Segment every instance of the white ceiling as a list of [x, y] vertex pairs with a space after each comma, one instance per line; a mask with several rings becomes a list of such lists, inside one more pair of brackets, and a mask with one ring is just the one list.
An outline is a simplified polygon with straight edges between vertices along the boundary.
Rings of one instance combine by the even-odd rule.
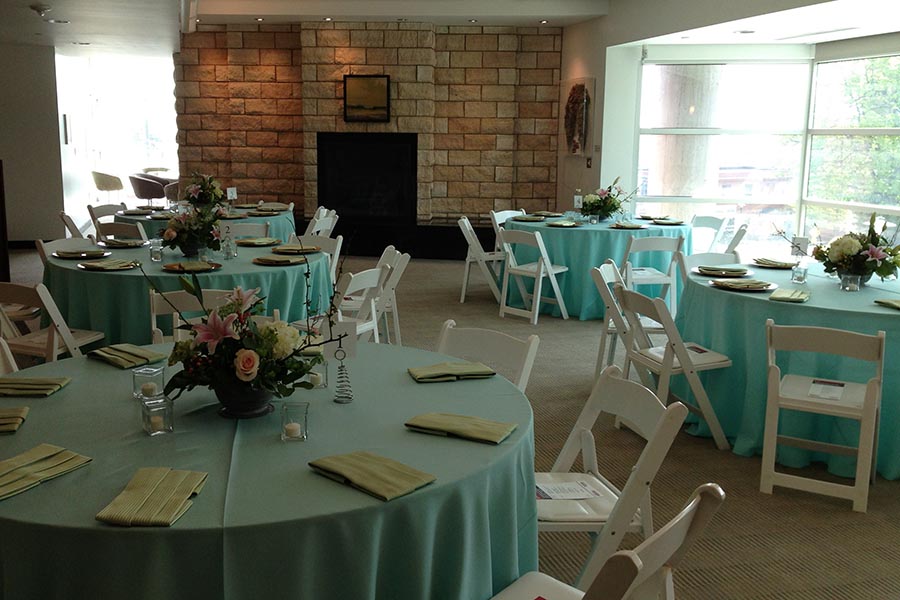
[[[41, 3], [36, 0], [0, 0], [0, 43], [56, 46], [61, 52], [102, 51], [121, 53], [166, 55], [178, 49], [180, 24], [184, 10], [184, 22], [194, 25], [187, 15], [196, 15], [204, 23], [255, 23], [259, 17], [267, 24], [320, 19], [392, 21], [401, 20], [468, 25], [470, 19], [477, 19], [477, 25], [538, 26], [541, 19], [548, 19], [548, 26], [564, 26], [606, 15], [610, 0], [130, 0], [43, 0], [50, 8], [43, 18], [28, 6]], [[814, 43], [900, 31], [900, 0], [837, 0], [803, 8], [750, 18], [655, 38], [646, 43], [683, 44], [730, 43]], [[67, 24], [51, 24], [48, 19], [67, 20]], [[633, 2], [641, 0], [614, 0]]]

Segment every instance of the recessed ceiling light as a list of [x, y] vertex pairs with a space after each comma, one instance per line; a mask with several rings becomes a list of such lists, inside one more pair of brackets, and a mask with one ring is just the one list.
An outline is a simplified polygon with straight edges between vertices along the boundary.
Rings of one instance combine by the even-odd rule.
[[476, 23], [479, 21], [476, 19], [469, 19], [469, 22], [472, 23]]
[[258, 22], [262, 22], [264, 19], [260, 17], [256, 17], [258, 18], [254, 19]]
[[322, 19], [327, 22], [333, 21], [332, 20], [332, 18], [330, 17], [326, 17]]
[[757, 33], [753, 30], [738, 30], [733, 33], [739, 34], [743, 34], [741, 35], [748, 34], [752, 34]]
[[201, 21], [201, 19], [200, 18], [196, 18], [195, 21], [196, 23], [200, 23]]
[[547, 24], [549, 21], [545, 19], [541, 20], [540, 19], [540, 24]]
[[59, 19], [55, 19], [49, 18], [51, 19], [44, 19], [45, 22], [53, 24], [68, 24], [71, 22], [68, 20]]
[[405, 18], [398, 18], [397, 21], [400, 22], [407, 22], [407, 19]]
[[72, 42], [73, 45], [86, 46], [88, 46], [92, 44], [89, 42]]

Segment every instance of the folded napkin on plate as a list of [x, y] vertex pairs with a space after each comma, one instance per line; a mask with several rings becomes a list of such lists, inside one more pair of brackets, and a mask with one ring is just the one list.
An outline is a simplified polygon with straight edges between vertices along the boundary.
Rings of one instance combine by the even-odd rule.
[[186, 262], [169, 263], [162, 267], [166, 270], [185, 272], [203, 272], [212, 270], [216, 267], [211, 263], [204, 261], [184, 261]]
[[238, 246], [267, 246], [276, 244], [280, 244], [282, 240], [278, 238], [266, 237], [259, 237], [255, 238], [242, 238], [235, 241]]
[[766, 267], [782, 269], [789, 269], [793, 267], [798, 263], [794, 262], [787, 262], [774, 260], [766, 258], [754, 258], [753, 261], [758, 265]]
[[92, 258], [102, 258], [107, 252], [103, 250], [88, 250], [56, 250], [55, 253], [59, 258], [83, 258], [87, 259]]
[[769, 300], [785, 302], [802, 303], [808, 301], [810, 297], [810, 293], [808, 291], [796, 289], [791, 290], [785, 289], [777, 289], [770, 295]]
[[67, 377], [53, 377], [37, 378], [15, 377], [0, 377], [0, 396], [24, 396], [45, 397], [54, 393], [69, 383], [71, 379]]
[[749, 280], [712, 280], [711, 284], [717, 287], [731, 289], [754, 290], [765, 290], [772, 286], [772, 284], [768, 282], [759, 280], [747, 279]]
[[107, 247], [116, 248], [134, 248], [143, 246], [146, 242], [140, 239], [120, 239], [104, 238], [101, 240]]
[[610, 227], [620, 229], [643, 229], [644, 225], [637, 223], [621, 221], [612, 224]]
[[512, 217], [512, 220], [516, 221], [529, 222], [540, 222], [546, 219], [544, 216], [534, 215], [517, 215]]
[[149, 215], [154, 211], [151, 209], [128, 209], [123, 211], [123, 215]]
[[121, 270], [133, 268], [136, 266], [135, 262], [130, 260], [117, 259], [113, 258], [106, 258], [108, 259], [103, 259], [84, 262], [78, 264], [83, 268], [89, 270], [97, 270], [101, 271], [110, 270]]
[[207, 473], [172, 469], [163, 467], [149, 467], [139, 469], [119, 495], [108, 505], [95, 516], [97, 520], [116, 525], [127, 526], [170, 526], [192, 506], [191, 498], [200, 492], [207, 479]]
[[251, 210], [246, 213], [247, 216], [264, 217], [276, 216], [280, 213], [287, 209], [257, 209], [255, 210]]
[[60, 447], [48, 444], [42, 444], [37, 447], [6, 460], [0, 461], [0, 501], [34, 487], [44, 481], [67, 473], [87, 464], [92, 459]]
[[572, 220], [560, 220], [547, 223], [547, 226], [558, 227], [577, 227], [581, 225], [581, 223], [576, 222]]
[[505, 439], [517, 428], [517, 424], [500, 422], [472, 416], [443, 413], [427, 413], [410, 418], [404, 425], [412, 430], [430, 434], [447, 435], [463, 438], [475, 441], [499, 444]]
[[261, 256], [253, 259], [252, 263], [269, 266], [288, 266], [306, 263], [306, 258], [302, 256]]
[[149, 216], [153, 220], [167, 220], [175, 216], [175, 213], [169, 212], [157, 212]]
[[697, 269], [701, 272], [709, 271], [710, 272], [715, 272], [732, 273], [739, 274], [737, 273], [746, 274], [747, 272], [747, 267], [712, 266], [706, 265], [700, 265]]
[[655, 216], [644, 214], [643, 214], [639, 216], [639, 218], [645, 220], [664, 220], [668, 218], [668, 215], [659, 216]]
[[88, 357], [99, 359], [123, 369], [127, 369], [150, 363], [154, 363], [166, 359], [167, 355], [151, 351], [132, 344], [123, 343], [109, 346], [88, 352]]
[[564, 213], [549, 211], [536, 211], [532, 214], [539, 216], [550, 217], [562, 217]]
[[15, 407], [11, 408], [0, 408], [0, 434], [10, 433], [15, 433], [25, 420], [29, 411], [29, 407]]
[[412, 468], [400, 462], [371, 453], [362, 451], [357, 451], [351, 453], [320, 458], [310, 462], [309, 466], [317, 472], [342, 483], [348, 484], [380, 499], [386, 501], [405, 495], [436, 480], [435, 476]]
[[886, 307], [900, 310], [900, 300], [894, 299], [875, 299], [874, 302], [879, 305]]
[[312, 246], [297, 244], [284, 244], [272, 249], [272, 253], [287, 254], [308, 254], [320, 252], [321, 248], [317, 246]]
[[231, 205], [235, 208], [244, 209], [254, 209], [258, 207], [258, 203], [237, 203], [239, 204], [235, 204]]
[[414, 380], [421, 383], [452, 381], [461, 379], [486, 378], [495, 375], [495, 371], [480, 362], [444, 362], [428, 366], [409, 368], [408, 371]]
[[653, 223], [661, 225], [680, 225], [684, 223], [682, 220], [662, 218], [653, 219]]

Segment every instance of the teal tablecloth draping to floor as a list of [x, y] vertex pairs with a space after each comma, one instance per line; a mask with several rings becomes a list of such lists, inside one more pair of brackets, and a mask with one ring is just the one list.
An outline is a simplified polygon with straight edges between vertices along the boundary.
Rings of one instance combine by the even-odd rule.
[[[310, 401], [308, 441], [282, 443], [277, 399], [274, 414], [239, 422], [221, 418], [213, 392], [200, 387], [175, 400], [175, 432], [151, 438], [142, 432], [137, 402], [131, 398], [131, 372], [82, 357], [28, 369], [21, 376], [70, 376], [74, 380], [57, 394], [41, 399], [0, 398], [0, 407], [30, 405], [29, 418], [16, 434], [0, 438], [0, 461], [47, 442], [93, 457], [89, 465], [0, 502], [0, 595], [4, 598], [95, 598], [236, 600], [268, 598], [450, 600], [486, 600], [524, 573], [537, 568], [537, 525], [533, 470], [533, 425], [531, 408], [524, 395], [503, 377], [438, 384], [415, 384], [405, 369], [448, 360], [446, 356], [410, 348], [361, 343], [358, 357], [347, 361], [355, 399], [347, 405], [333, 403], [334, 387], [295, 392], [290, 401]], [[125, 486], [139, 467], [159, 466], [208, 472], [208, 480], [188, 511], [170, 528], [120, 528], [93, 519]], [[359, 450], [380, 454], [437, 476], [435, 483], [388, 503], [314, 473], [306, 463], [317, 458]], [[402, 423], [414, 415], [435, 411], [465, 414], [519, 424], [509, 438], [497, 446], [407, 431]]]
[[[282, 241], [287, 242], [291, 234], [296, 232], [294, 215], [290, 210], [272, 214], [273, 215], [260, 217], [248, 216], [244, 219], [228, 220], [220, 220], [220, 226], [222, 230], [230, 224], [243, 223], [270, 223], [270, 231], [269, 236], [281, 239]], [[158, 230], [165, 228], [167, 221], [151, 219], [144, 215], [120, 215], [115, 215], [115, 222], [135, 223], [143, 227], [148, 239], [161, 237]], [[250, 209], [232, 209], [233, 213], [246, 214]]]
[[[79, 260], [63, 260], [48, 256], [43, 279], [69, 327], [102, 331], [106, 334], [105, 343], [128, 342], [138, 344], [151, 343], [149, 285], [139, 269], [120, 271], [87, 271], [78, 267]], [[239, 285], [244, 289], [261, 288], [260, 296], [265, 297], [267, 315], [275, 308], [281, 310], [281, 319], [291, 321], [306, 318], [307, 269], [310, 275], [310, 299], [313, 308], [328, 305], [332, 288], [326, 255], [321, 253], [310, 255], [308, 265], [285, 266], [262, 266], [251, 263], [254, 257], [271, 254], [271, 248], [240, 247], [237, 258], [225, 261], [220, 256], [210, 259], [223, 265], [220, 270], [197, 275], [204, 289], [231, 289]], [[162, 271], [162, 265], [186, 260], [179, 251], [165, 249], [163, 262], [151, 263], [147, 247], [133, 249], [112, 249], [112, 258], [139, 260], [156, 287], [166, 292], [181, 289], [179, 275]], [[58, 248], [66, 248], [85, 240], [59, 240], [46, 245], [49, 255]]]
[[[590, 269], [601, 265], [611, 257], [620, 269], [630, 236], [645, 237], [658, 236], [673, 237], [684, 236], [683, 252], [691, 253], [691, 229], [690, 225], [674, 226], [662, 226], [649, 223], [646, 229], [627, 230], [610, 228], [611, 221], [595, 224], [587, 224], [574, 228], [549, 227], [545, 222], [521, 222], [510, 219], [504, 224], [508, 229], [539, 232], [552, 263], [569, 267], [569, 271], [557, 276], [569, 316], [580, 320], [601, 319], [604, 313], [604, 305], [590, 275]], [[633, 266], [652, 267], [665, 271], [668, 267], [670, 254], [654, 253], [635, 254]], [[515, 250], [517, 260], [521, 263], [535, 261], [538, 257], [537, 249], [527, 247], [520, 247]], [[541, 314], [551, 314], [558, 317], [561, 313], [556, 305], [544, 304], [541, 309]], [[660, 288], [656, 286], [641, 286], [638, 291], [650, 295], [657, 294]], [[546, 280], [541, 293], [552, 297], [552, 290]], [[518, 297], [516, 286], [511, 282], [510, 290]]]
[[[820, 264], [811, 265], [807, 285], [791, 284], [791, 270], [771, 270], [749, 265], [754, 278], [772, 282], [784, 289], [805, 289], [811, 293], [810, 301], [802, 304], [769, 301], [769, 293], [734, 292], [713, 288], [708, 283], [710, 278], [691, 274], [680, 302], [676, 323], [685, 340], [693, 341], [728, 355], [733, 362], [733, 367], [701, 373], [701, 377], [722, 426], [737, 455], [749, 456], [762, 454], [767, 386], [765, 320], [772, 317], [776, 324], [832, 327], [871, 334], [883, 329], [886, 333], [886, 346], [880, 431], [878, 443], [877, 472], [888, 480], [900, 478], [900, 366], [900, 312], [873, 304], [876, 298], [900, 298], [900, 282], [882, 282], [876, 277], [858, 293], [842, 292], [837, 279], [825, 275]], [[859, 422], [782, 410], [780, 433], [836, 443], [855, 444], [858, 440]], [[855, 380], [871, 378], [873, 371], [867, 363], [817, 354], [791, 353], [779, 358], [783, 369], [794, 373]], [[856, 459], [779, 445], [777, 459], [780, 464], [791, 467], [803, 467], [814, 461], [826, 463], [829, 471], [842, 476], [852, 477]], [[675, 377], [673, 389], [681, 397], [690, 396], [683, 377]], [[711, 435], [704, 421], [691, 426], [690, 432], [706, 436]]]

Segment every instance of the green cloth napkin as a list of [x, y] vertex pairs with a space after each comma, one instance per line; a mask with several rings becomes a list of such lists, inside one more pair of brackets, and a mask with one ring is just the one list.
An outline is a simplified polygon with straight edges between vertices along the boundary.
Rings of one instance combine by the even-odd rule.
[[0, 461], [0, 501], [34, 487], [42, 482], [70, 472], [87, 464], [92, 459], [60, 447], [48, 444], [42, 444], [37, 447], [6, 460]]
[[132, 344], [123, 343], [109, 346], [88, 352], [89, 357], [98, 359], [123, 369], [127, 369], [150, 363], [158, 362], [167, 358], [167, 355], [154, 352]]
[[140, 239], [124, 239], [104, 238], [101, 240], [107, 247], [118, 248], [132, 248], [144, 246], [145, 241]]
[[540, 222], [545, 220], [545, 216], [531, 215], [517, 215], [512, 217], [512, 220], [516, 221], [527, 222]]
[[59, 258], [82, 258], [86, 259], [95, 258], [102, 258], [107, 252], [103, 250], [56, 250], [55, 253]]
[[320, 252], [321, 248], [317, 246], [307, 246], [299, 244], [285, 244], [272, 249], [272, 253], [283, 254], [308, 254]]
[[500, 422], [478, 417], [445, 413], [427, 413], [410, 418], [404, 425], [412, 430], [430, 434], [447, 435], [482, 442], [498, 444], [505, 439], [517, 428], [517, 424]]
[[802, 303], [808, 301], [810, 297], [810, 293], [804, 290], [795, 289], [791, 290], [785, 289], [777, 289], [770, 295], [769, 300], [785, 302]]
[[612, 228], [621, 229], [640, 229], [644, 228], [644, 225], [637, 223], [621, 221], [618, 221], [609, 226]]
[[89, 270], [107, 271], [108, 270], [121, 270], [130, 269], [136, 267], [136, 262], [129, 260], [118, 259], [112, 258], [107, 258], [105, 259], [95, 260], [79, 263], [82, 268]]
[[479, 362], [444, 362], [433, 365], [421, 367], [409, 368], [408, 371], [412, 378], [419, 383], [453, 381], [461, 379], [486, 378], [495, 375], [494, 370]]
[[717, 272], [731, 274], [747, 274], [747, 268], [745, 267], [710, 266], [705, 265], [701, 265], [696, 268], [702, 273], [715, 273]]
[[54, 393], [69, 383], [72, 378], [64, 377], [30, 378], [20, 377], [0, 377], [0, 396], [22, 396], [45, 397]]
[[771, 268], [784, 269], [789, 269], [793, 267], [799, 263], [793, 262], [786, 262], [774, 260], [766, 258], [754, 258], [753, 261], [758, 265]]
[[318, 473], [361, 490], [379, 499], [386, 501], [403, 496], [436, 480], [435, 476], [412, 468], [400, 462], [368, 452], [359, 451], [351, 453], [320, 458], [310, 462], [309, 466]]
[[712, 280], [712, 284], [717, 287], [728, 289], [747, 290], [764, 290], [769, 288], [772, 284], [768, 282], [757, 280], [749, 279], [747, 280]]
[[570, 220], [558, 220], [560, 221], [555, 221], [547, 223], [547, 227], [562, 227], [564, 228], [581, 226], [583, 224]]
[[306, 258], [301, 256], [261, 256], [253, 259], [252, 263], [268, 266], [288, 266], [306, 263]]
[[191, 498], [200, 492], [207, 479], [207, 473], [203, 472], [178, 470], [162, 467], [149, 467], [139, 469], [120, 494], [94, 517], [99, 521], [122, 526], [170, 526], [192, 506]]
[[892, 299], [875, 299], [874, 302], [879, 305], [886, 307], [895, 309], [900, 310], [900, 300]]
[[25, 420], [29, 411], [29, 407], [15, 407], [11, 408], [0, 408], [0, 434], [14, 434]]
[[244, 238], [238, 239], [235, 243], [239, 246], [266, 246], [280, 244], [282, 240], [278, 238], [266, 237], [259, 237], [255, 238]]
[[163, 269], [168, 271], [185, 272], [207, 272], [215, 269], [216, 265], [206, 261], [187, 261], [183, 262], [169, 263], [164, 265]]

